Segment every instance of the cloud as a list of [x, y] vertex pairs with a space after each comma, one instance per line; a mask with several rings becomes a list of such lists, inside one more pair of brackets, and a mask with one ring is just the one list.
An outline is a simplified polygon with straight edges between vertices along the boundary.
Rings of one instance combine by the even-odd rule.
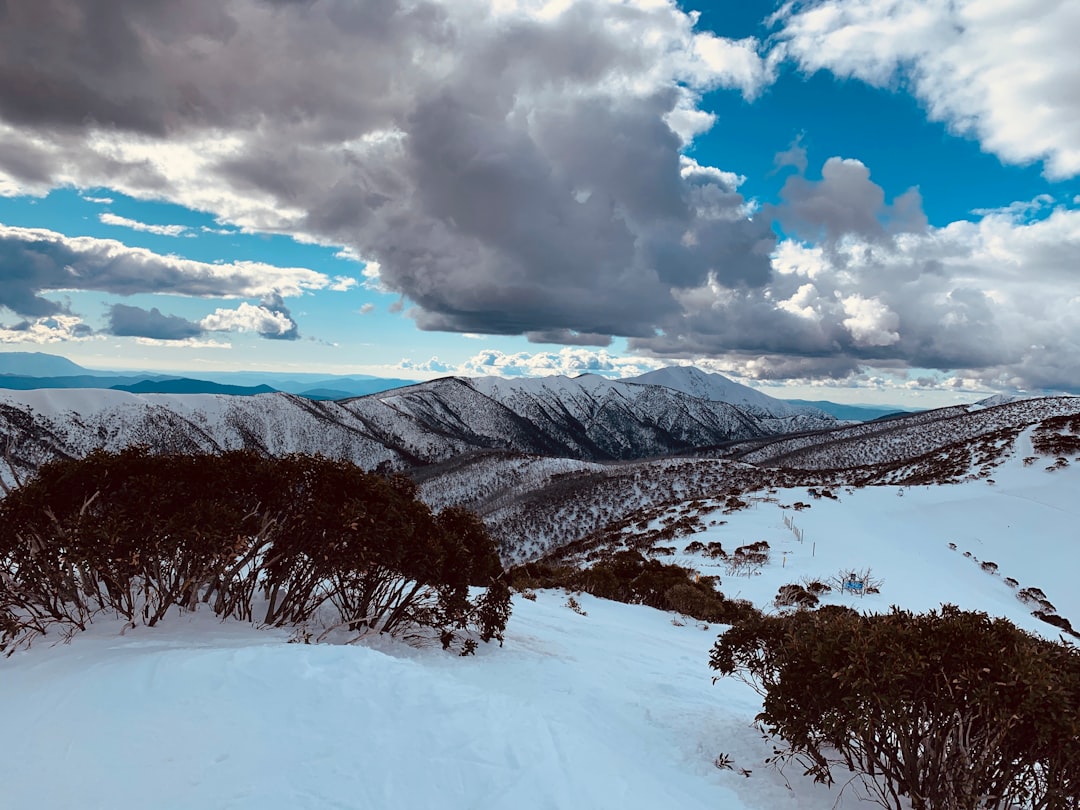
[[173, 341], [189, 339], [202, 335], [205, 330], [198, 324], [175, 315], [163, 315], [157, 307], [148, 310], [138, 307], [121, 304], [116, 304], [110, 307], [108, 318], [109, 324], [107, 329], [108, 333], [117, 336], [130, 336], [150, 338], [162, 341]]
[[195, 338], [177, 339], [160, 339], [145, 337], [136, 337], [134, 342], [140, 345], [148, 346], [174, 348], [215, 349], [232, 349], [231, 343], [210, 339]]
[[1047, 0], [1037, 3], [988, 3], [978, 0], [809, 0], [786, 3], [774, 17], [778, 27], [778, 53], [796, 61], [805, 71], [829, 70], [844, 78], [853, 77], [877, 86], [905, 86], [921, 99], [931, 119], [946, 122], [954, 132], [978, 139], [983, 148], [1008, 162], [1022, 164], [1043, 160], [1047, 176], [1058, 179], [1080, 175], [1080, 62], [1076, 58], [1076, 33], [1080, 28], [1080, 5], [1070, 0]]
[[871, 181], [869, 168], [858, 160], [832, 157], [823, 165], [821, 181], [810, 181], [800, 173], [788, 177], [780, 193], [781, 204], [768, 207], [767, 212], [776, 216], [787, 233], [812, 241], [837, 239], [852, 234], [867, 238], [883, 239], [889, 234], [924, 231], [927, 225], [920, 194], [914, 187], [886, 205], [884, 189]]
[[306, 291], [333, 288], [336, 282], [324, 274], [309, 269], [278, 267], [256, 262], [240, 262], [213, 264], [158, 254], [146, 249], [130, 247], [118, 241], [85, 237], [68, 237], [49, 230], [20, 228], [0, 225], [0, 305], [26, 317], [40, 317], [61, 313], [64, 307], [42, 296], [45, 292], [61, 290], [90, 290], [122, 295], [157, 293], [202, 297], [243, 298], [276, 295], [295, 297]]
[[109, 197], [98, 197], [82, 195], [82, 199], [91, 203], [103, 205], [110, 205], [114, 203], [114, 199]]
[[556, 375], [575, 376], [587, 373], [616, 378], [635, 376], [667, 365], [660, 361], [648, 358], [613, 355], [603, 349], [593, 350], [567, 347], [555, 352], [543, 352], [535, 353], [521, 352], [510, 354], [491, 349], [479, 352], [457, 367], [455, 373], [468, 376], [537, 377]]
[[33, 7], [11, 6], [0, 39], [0, 182], [37, 192], [59, 185], [116, 189], [139, 199], [165, 199], [213, 214], [221, 223], [342, 246], [344, 256], [370, 259], [364, 283], [408, 298], [420, 328], [491, 334], [646, 335], [679, 308], [671, 292], [697, 286], [710, 276], [730, 286], [765, 284], [775, 239], [768, 222], [746, 217], [750, 207], [725, 172], [686, 167], [679, 154], [689, 138], [713, 123], [697, 106], [704, 93], [725, 88], [751, 99], [772, 81], [777, 66], [756, 39], [729, 40], [694, 28], [695, 16], [658, 0], [580, 0], [574, 3], [491, 3], [475, 0], [363, 3], [188, 0], [169, 4], [119, 0], [91, 14], [77, 0], [44, 0]]
[[135, 337], [148, 341], [154, 341], [153, 345], [210, 345], [215, 342], [202, 339], [210, 332], [253, 332], [264, 338], [294, 340], [299, 338], [298, 328], [280, 297], [267, 297], [258, 306], [243, 302], [236, 308], [219, 308], [197, 322], [173, 315], [165, 315], [156, 307], [147, 310], [140, 307], [114, 303], [109, 309], [107, 333], [115, 336]]
[[366, 315], [369, 314], [375, 310], [375, 305], [371, 303], [365, 303], [359, 308], [358, 313], [362, 315]]
[[47, 344], [63, 342], [80, 342], [97, 338], [94, 331], [77, 316], [59, 314], [21, 322], [10, 326], [0, 325], [0, 343], [24, 343]]
[[202, 329], [209, 332], [235, 331], [240, 332], [253, 332], [265, 338], [283, 340], [295, 340], [299, 338], [298, 327], [279, 297], [265, 300], [257, 306], [242, 302], [236, 309], [219, 308], [212, 314], [202, 319], [199, 324]]
[[434, 356], [426, 361], [416, 362], [404, 359], [398, 364], [398, 369], [409, 372], [418, 372], [444, 374], [455, 371], [453, 367], [442, 362], [437, 356]]
[[547, 343], [567, 345], [596, 346], [609, 346], [612, 342], [612, 336], [592, 333], [581, 333], [571, 330], [559, 330], [537, 331], [525, 333], [527, 338], [531, 343]]
[[397, 367], [399, 371], [430, 373], [469, 377], [484, 376], [498, 376], [507, 378], [540, 377], [556, 375], [575, 376], [588, 373], [614, 378], [634, 376], [662, 367], [668, 364], [657, 359], [613, 355], [603, 350], [594, 351], [577, 348], [566, 347], [557, 352], [521, 352], [510, 354], [494, 349], [482, 350], [460, 364], [447, 363], [436, 357], [420, 362], [404, 359]]
[[99, 220], [104, 224], [132, 229], [138, 231], [159, 235], [176, 237], [184, 234], [190, 229], [186, 226], [176, 225], [157, 225], [144, 223], [110, 213], [99, 214]]
[[801, 133], [793, 140], [788, 149], [778, 153], [774, 157], [774, 173], [785, 167], [794, 167], [799, 174], [804, 174], [808, 166], [807, 152], [801, 143], [803, 137]]
[[1044, 201], [1035, 205], [1019, 204], [943, 227], [895, 234], [884, 240], [873, 226], [862, 228], [869, 233], [847, 232], [819, 246], [790, 239], [781, 242], [772, 256], [774, 275], [763, 289], [736, 291], [710, 284], [679, 294], [683, 312], [658, 334], [629, 341], [631, 351], [669, 358], [712, 357], [749, 379], [850, 378], [862, 369], [934, 369], [984, 387], [1017, 387], [1033, 390], [1080, 390], [1080, 283], [1075, 274], [1075, 257], [1080, 251], [1080, 210], [1057, 205], [1048, 211]]

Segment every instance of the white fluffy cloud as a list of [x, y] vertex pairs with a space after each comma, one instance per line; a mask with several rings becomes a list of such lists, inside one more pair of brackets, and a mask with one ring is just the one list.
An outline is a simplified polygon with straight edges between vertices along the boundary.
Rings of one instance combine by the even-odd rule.
[[605, 350], [593, 350], [566, 346], [557, 352], [527, 352], [507, 353], [493, 349], [482, 350], [460, 364], [445, 363], [435, 356], [426, 362], [402, 361], [398, 368], [404, 371], [452, 374], [462, 376], [539, 377], [556, 375], [575, 376], [583, 374], [594, 374], [615, 378], [635, 376], [669, 364], [654, 358], [612, 355]]
[[256, 306], [244, 302], [235, 309], [220, 308], [200, 321], [199, 325], [207, 332], [253, 332], [263, 336], [276, 337], [284, 336], [295, 330], [295, 324], [286, 312], [274, 311], [264, 306]]
[[103, 213], [99, 215], [99, 220], [104, 224], [132, 229], [157, 235], [179, 237], [189, 230], [186, 226], [178, 225], [160, 225], [144, 223], [139, 221], [109, 213]]
[[90, 290], [115, 294], [160, 293], [200, 297], [257, 298], [272, 296], [297, 297], [308, 291], [340, 288], [347, 285], [341, 280], [307, 268], [279, 267], [257, 262], [207, 263], [128, 246], [116, 240], [87, 237], [70, 237], [47, 229], [30, 229], [0, 225], [0, 306], [27, 317], [41, 317], [61, 313], [61, 306], [41, 296], [43, 292], [66, 290]]
[[777, 14], [782, 53], [809, 71], [827, 69], [843, 77], [854, 77], [878, 86], [903, 83], [921, 99], [932, 119], [946, 122], [954, 131], [977, 138], [985, 149], [1014, 164], [1044, 160], [1046, 174], [1054, 179], [1080, 175], [1080, 61], [1076, 39], [1080, 30], [1080, 3], [1069, 0], [825, 0], [787, 3]]
[[850, 377], [866, 367], [935, 369], [986, 385], [1043, 389], [1080, 390], [1080, 284], [1074, 268], [1080, 251], [1080, 210], [1060, 206], [1032, 220], [1032, 206], [1018, 205], [985, 214], [979, 219], [897, 236], [887, 240], [852, 233], [821, 247], [786, 239], [773, 254], [774, 278], [759, 294], [740, 295], [713, 284], [683, 294], [684, 320], [670, 334], [632, 341], [630, 347], [668, 357], [714, 356], [742, 375], [764, 379]]
[[22, 343], [51, 344], [63, 342], [79, 342], [98, 338], [91, 329], [77, 316], [59, 314], [47, 317], [32, 319], [10, 327], [0, 325], [0, 343]]

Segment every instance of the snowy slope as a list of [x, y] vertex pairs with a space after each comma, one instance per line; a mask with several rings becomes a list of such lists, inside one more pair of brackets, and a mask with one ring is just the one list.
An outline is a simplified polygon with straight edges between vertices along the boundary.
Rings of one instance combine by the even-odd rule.
[[646, 385], [657, 385], [686, 393], [692, 396], [711, 401], [720, 401], [739, 406], [759, 415], [776, 417], [807, 416], [827, 419], [825, 412], [813, 407], [793, 405], [731, 380], [718, 373], [709, 373], [690, 366], [673, 366], [646, 373], [637, 377], [627, 378], [622, 382]]
[[727, 403], [709, 401], [659, 386], [626, 385], [595, 378], [561, 378], [513, 383], [448, 378], [339, 402], [317, 402], [282, 393], [253, 396], [135, 394], [99, 389], [0, 390], [0, 433], [8, 437], [19, 474], [27, 474], [52, 457], [79, 457], [96, 448], [116, 449], [139, 443], [160, 451], [212, 452], [243, 447], [273, 454], [300, 452], [347, 458], [368, 469], [383, 465], [398, 469], [443, 462], [474, 450], [524, 453], [592, 461], [626, 460], [691, 451], [737, 439], [768, 436], [789, 430], [831, 426], [836, 422], [809, 417], [757, 417]]
[[[4, 807], [94, 810], [221, 808], [240, 810], [324, 810], [328, 808], [588, 808], [597, 810], [830, 808], [837, 793], [804, 782], [789, 792], [781, 776], [760, 764], [770, 751], [750, 725], [758, 698], [740, 683], [712, 684], [707, 658], [716, 630], [691, 623], [674, 627], [669, 614], [580, 596], [586, 617], [568, 609], [565, 595], [542, 591], [535, 603], [518, 598], [506, 644], [464, 659], [429, 650], [285, 644], [282, 635], [188, 616], [119, 638], [106, 627], [52, 649], [43, 644], [0, 663], [0, 769]], [[754, 771], [749, 778], [711, 764], [720, 752]]]
[[[921, 612], [946, 602], [1008, 618], [1021, 627], [1057, 640], [1060, 630], [1030, 615], [1038, 604], [1025, 604], [1016, 597], [1022, 588], [1039, 588], [1056, 610], [1080, 632], [1080, 593], [1074, 585], [1080, 558], [1080, 500], [1080, 465], [1038, 457], [1028, 428], [1015, 439], [991, 477], [935, 486], [883, 486], [831, 488], [831, 497], [816, 497], [822, 488], [765, 489], [740, 495], [747, 508], [731, 512], [720, 503], [673, 506], [653, 519], [646, 532], [664, 527], [680, 516], [697, 515], [700, 530], [658, 543], [675, 551], [657, 558], [721, 577], [720, 589], [727, 595], [752, 600], [758, 607], [770, 610], [780, 585], [816, 579], [829, 582], [843, 569], [869, 569], [885, 582], [879, 593], [856, 598], [834, 590], [821, 600], [881, 612], [894, 604]], [[764, 540], [770, 545], [770, 562], [753, 575], [731, 575], [724, 560], [686, 549], [692, 543], [719, 543], [729, 555], [738, 547]], [[622, 543], [630, 546], [636, 532], [627, 529]], [[996, 564], [993, 573], [983, 569], [982, 563]], [[801, 532], [801, 541], [785, 519]]]
[[[5, 808], [229, 808], [258, 810], [336, 808], [703, 808], [733, 810], [849, 810], [864, 806], [853, 796], [811, 784], [792, 768], [785, 777], [764, 764], [772, 749], [751, 726], [760, 699], [741, 683], [725, 680], [713, 685], [706, 657], [719, 629], [665, 613], [578, 596], [585, 616], [566, 607], [567, 594], [540, 592], [535, 603], [517, 596], [504, 647], [483, 646], [473, 659], [391, 643], [369, 647], [287, 644], [283, 634], [188, 614], [120, 635], [118, 625], [102, 623], [65, 644], [48, 637], [0, 663], [0, 780]], [[1028, 428], [1014, 438], [989, 479], [940, 486], [841, 488], [817, 498], [804, 487], [743, 493], [747, 509], [724, 510], [721, 497], [683, 505], [701, 516], [699, 530], [664, 542], [676, 550], [659, 558], [720, 575], [724, 593], [769, 607], [779, 585], [808, 578], [831, 578], [842, 567], [869, 568], [882, 580], [881, 593], [860, 598], [833, 592], [824, 599], [878, 612], [893, 604], [921, 611], [948, 602], [1006, 617], [1028, 629], [1057, 639], [1058, 630], [1034, 618], [1004, 578], [1042, 589], [1061, 615], [1080, 625], [1080, 597], [1074, 583], [1080, 548], [1075, 528], [1080, 522], [1080, 465], [1039, 458]], [[766, 539], [772, 560], [753, 576], [729, 576], [722, 561], [685, 550], [694, 540], [734, 547]], [[526, 480], [588, 472], [591, 466], [522, 460], [493, 469]], [[751, 772], [748, 777], [712, 764], [720, 753]], [[686, 459], [653, 463], [655, 467], [690, 464]], [[997, 572], [983, 571], [979, 562], [995, 562]], [[733, 463], [708, 461], [719, 472]], [[785, 518], [804, 534], [798, 541]]]

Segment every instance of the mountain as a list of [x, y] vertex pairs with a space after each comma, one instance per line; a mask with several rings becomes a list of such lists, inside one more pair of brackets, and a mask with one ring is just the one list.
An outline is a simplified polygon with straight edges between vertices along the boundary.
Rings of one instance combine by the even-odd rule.
[[395, 378], [382, 378], [365, 375], [330, 376], [323, 374], [264, 371], [258, 372], [198, 372], [191, 375], [227, 385], [248, 386], [266, 385], [275, 390], [305, 396], [312, 399], [338, 398], [364, 396], [414, 384], [417, 381]]
[[[330, 376], [317, 373], [282, 373], [270, 371], [208, 372], [204, 371], [165, 375], [156, 373], [119, 374], [115, 372], [87, 369], [63, 357], [44, 353], [0, 352], [0, 388], [27, 390], [50, 388], [110, 388], [138, 393], [221, 393], [241, 395], [279, 391], [297, 394], [314, 399], [336, 399], [367, 395], [414, 384], [413, 380], [374, 377], [369, 375]], [[148, 380], [159, 384], [145, 384]]]
[[914, 412], [906, 409], [894, 406], [858, 405], [853, 405], [823, 401], [812, 401], [793, 399], [785, 401], [793, 405], [812, 407], [823, 411], [842, 421], [871, 421], [884, 418], [898, 416]]
[[811, 416], [818, 418], [828, 418], [823, 409], [811, 406], [794, 404], [774, 398], [752, 388], [735, 382], [717, 373], [708, 373], [690, 366], [673, 366], [646, 373], [637, 377], [627, 378], [621, 382], [648, 385], [657, 385], [688, 394], [694, 397], [711, 401], [727, 402], [755, 414], [776, 417]]
[[683, 435], [691, 448], [719, 443], [702, 435], [696, 426], [703, 426], [706, 434], [727, 433], [726, 442], [742, 432], [758, 430], [770, 434], [822, 429], [836, 426], [834, 418], [817, 409], [796, 408], [715, 374], [708, 374], [689, 367], [675, 367], [634, 378], [614, 380], [588, 374], [572, 378], [557, 376], [508, 380], [496, 377], [475, 378], [467, 381], [477, 390], [535, 420], [560, 420], [567, 416], [584, 424], [613, 420], [617, 426], [624, 417]]
[[111, 376], [99, 375], [88, 372], [76, 375], [51, 377], [45, 377], [9, 374], [0, 374], [0, 388], [23, 390], [58, 388], [94, 388], [107, 389], [115, 386], [132, 385], [150, 379], [156, 380], [169, 378], [148, 375], [130, 376]]
[[445, 378], [358, 398], [336, 401], [313, 401], [282, 393], [235, 397], [213, 394], [132, 394], [124, 391], [47, 389], [0, 393], [0, 429], [12, 437], [20, 470], [28, 471], [52, 456], [79, 456], [98, 446], [115, 449], [137, 442], [159, 449], [207, 452], [243, 447], [270, 453], [308, 452], [348, 458], [368, 468], [383, 465], [401, 469], [450, 461], [464, 454], [496, 451], [605, 462], [695, 452], [735, 440], [767, 437], [792, 430], [820, 430], [836, 425], [833, 419], [810, 414], [782, 417], [753, 414], [728, 403], [702, 399], [665, 387], [585, 377], [520, 380]]
[[108, 372], [93, 372], [63, 357], [39, 352], [26, 352], [0, 351], [0, 375], [7, 374], [28, 377], [56, 377], [105, 374]]
[[159, 380], [144, 380], [131, 384], [111, 385], [110, 389], [126, 391], [132, 393], [203, 394], [207, 393], [237, 396], [250, 396], [267, 393], [272, 393], [276, 390], [266, 385], [250, 386], [229, 385], [202, 380], [183, 378]]

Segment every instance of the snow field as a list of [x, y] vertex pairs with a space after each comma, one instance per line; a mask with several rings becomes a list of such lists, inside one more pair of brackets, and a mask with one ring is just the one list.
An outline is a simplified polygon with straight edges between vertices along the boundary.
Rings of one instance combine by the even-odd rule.
[[[743, 496], [752, 506], [725, 516], [718, 511], [700, 516], [703, 521], [724, 520], [728, 523], [673, 541], [679, 552], [691, 541], [720, 542], [729, 555], [737, 547], [765, 539], [771, 546], [771, 562], [754, 576], [726, 576], [724, 562], [685, 552], [663, 559], [721, 577], [720, 589], [728, 596], [749, 599], [762, 609], [769, 609], [780, 585], [811, 579], [832, 580], [842, 568], [861, 570], [869, 567], [875, 577], [885, 580], [880, 593], [860, 597], [834, 592], [822, 595], [822, 603], [841, 603], [872, 612], [886, 612], [892, 604], [921, 613], [947, 603], [1007, 618], [1019, 626], [1057, 641], [1060, 630], [1030, 615], [1036, 605], [1025, 605], [1016, 598], [1018, 588], [1040, 587], [1060, 614], [1080, 628], [1080, 590], [1075, 586], [1080, 572], [1080, 471], [1075, 464], [1052, 472], [1045, 469], [1053, 460], [1043, 458], [1026, 467], [1021, 459], [1032, 455], [1029, 430], [1018, 438], [1016, 451], [992, 473], [993, 484], [984, 479], [949, 485], [905, 487], [832, 488], [839, 500], [812, 497], [804, 487]], [[788, 515], [805, 536], [801, 544], [783, 522]], [[998, 563], [996, 575], [981, 570], [979, 562]], [[798, 501], [811, 504], [807, 510], [781, 509]], [[1003, 582], [1008, 576], [1020, 582], [1016, 590]]]
[[[32, 649], [0, 662], [0, 775], [6, 808], [110, 808], [312, 808], [723, 808], [727, 810], [832, 807], [836, 794], [793, 775], [796, 791], [786, 788], [783, 776], [760, 764], [770, 750], [750, 724], [760, 704], [756, 695], [737, 681], [712, 682], [707, 655], [719, 629], [690, 622], [677, 627], [668, 613], [578, 596], [586, 617], [569, 610], [563, 592], [540, 592], [535, 603], [518, 597], [504, 648], [485, 646], [471, 659], [389, 643], [374, 647], [288, 644], [283, 634], [189, 614], [118, 637], [117, 626], [97, 626], [64, 645], [41, 639]], [[748, 777], [712, 765], [719, 752], [754, 772]], [[855, 806], [847, 795], [839, 807]]]

